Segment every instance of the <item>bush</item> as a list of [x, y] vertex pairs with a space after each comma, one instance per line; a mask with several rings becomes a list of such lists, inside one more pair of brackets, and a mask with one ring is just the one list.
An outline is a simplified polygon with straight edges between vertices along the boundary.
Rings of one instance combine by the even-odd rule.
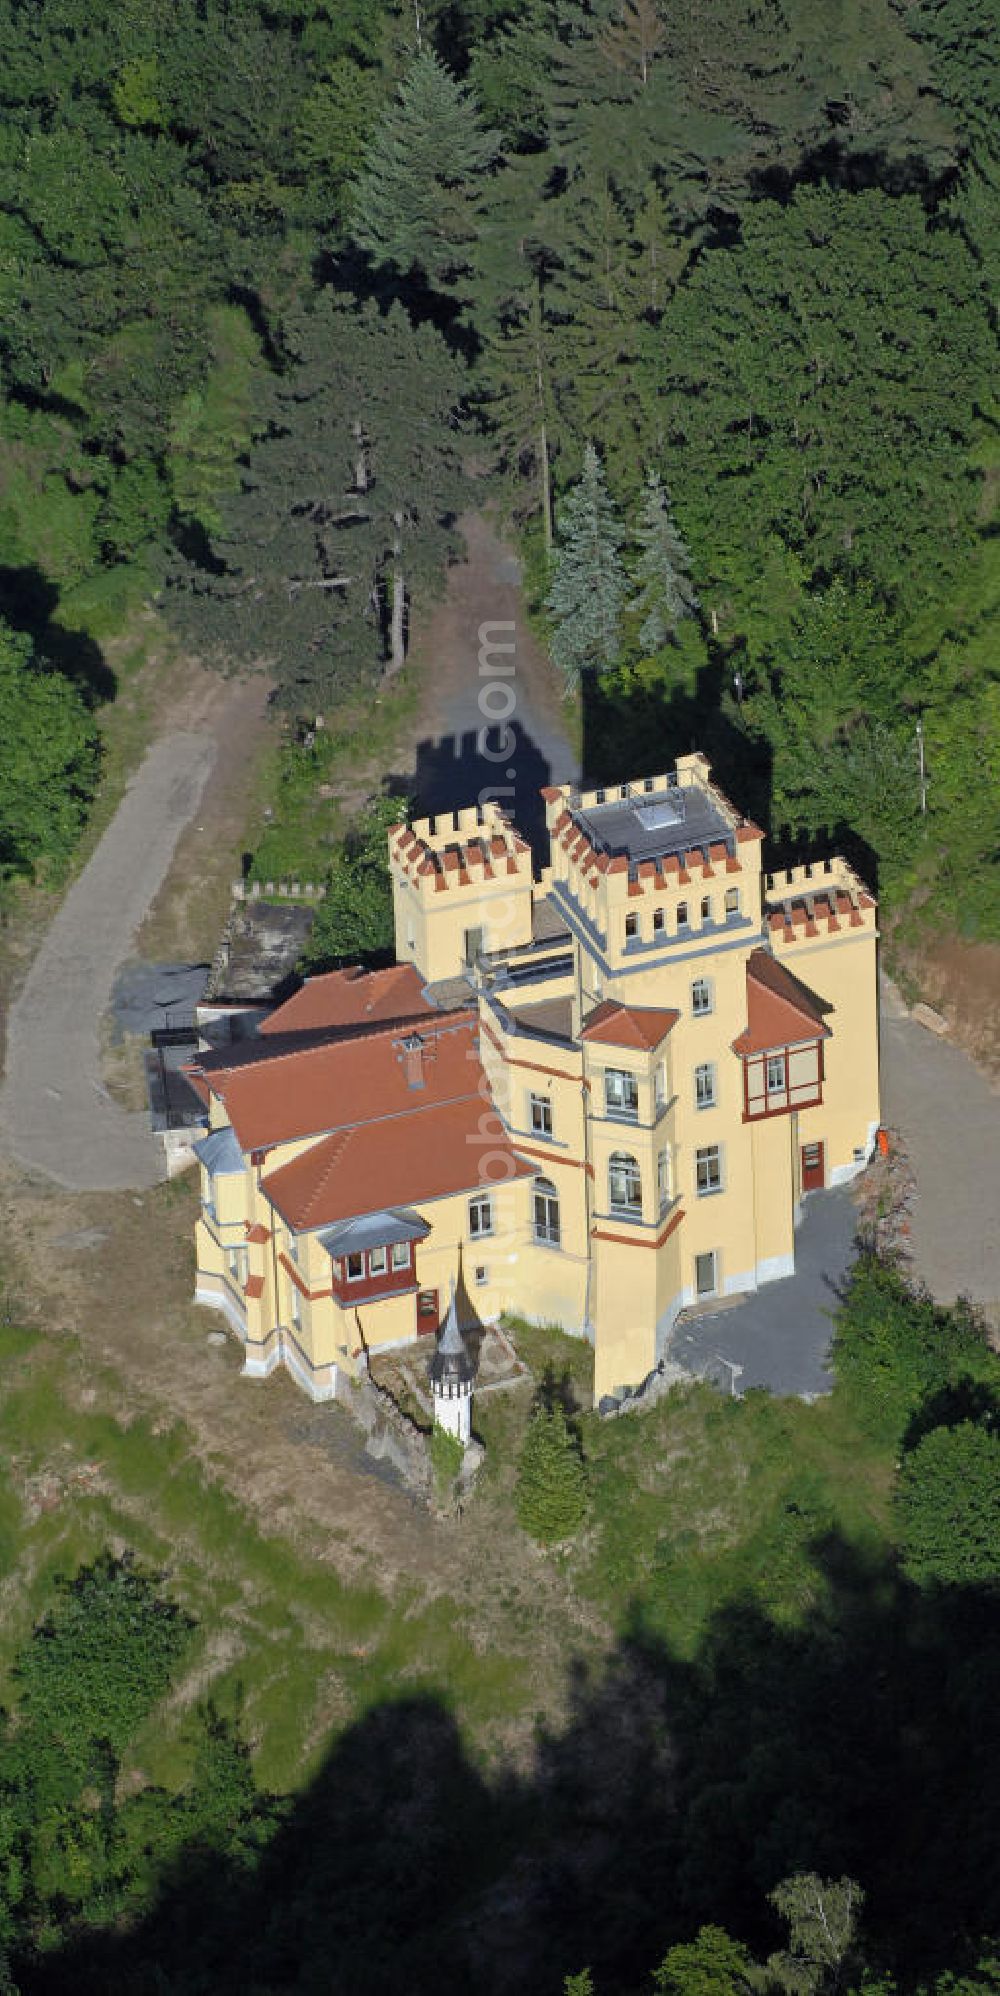
[[445, 1501], [450, 1495], [454, 1484], [461, 1470], [464, 1459], [464, 1452], [461, 1442], [452, 1434], [436, 1422], [431, 1435], [430, 1454], [438, 1498]]
[[1000, 1583], [1000, 1434], [983, 1423], [967, 1421], [955, 1427], [938, 1427], [927, 1433], [908, 1456], [901, 1471], [896, 1493], [904, 1567], [916, 1582], [951, 1585]]
[[915, 1295], [898, 1273], [872, 1257], [862, 1257], [855, 1267], [836, 1324], [833, 1346], [834, 1368], [839, 1385], [846, 1391], [863, 1426], [891, 1445], [899, 1443], [924, 1402], [965, 1377], [1000, 1377], [1000, 1372], [967, 1307], [941, 1308], [925, 1295]]
[[518, 1521], [531, 1536], [545, 1544], [570, 1537], [581, 1525], [587, 1509], [587, 1478], [577, 1439], [569, 1426], [562, 1406], [557, 1399], [550, 1404], [541, 1403], [534, 1409], [525, 1439], [519, 1465], [515, 1499]]

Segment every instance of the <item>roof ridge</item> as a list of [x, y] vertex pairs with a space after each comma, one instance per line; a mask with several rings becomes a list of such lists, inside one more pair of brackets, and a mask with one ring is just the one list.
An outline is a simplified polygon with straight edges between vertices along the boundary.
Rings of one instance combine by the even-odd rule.
[[[304, 1028], [297, 1037], [303, 1040], [310, 1036], [310, 1044], [272, 1047], [267, 1040], [256, 1039], [250, 1044], [264, 1047], [259, 1062], [252, 1059], [238, 1062], [232, 1066], [223, 1065], [207, 1068], [201, 1063], [200, 1070], [205, 1076], [238, 1074], [255, 1065], [296, 1058], [341, 1044], [352, 1043], [360, 1039], [372, 1039], [382, 1034], [397, 1032], [404, 1026], [421, 1024], [439, 1032], [445, 1028], [474, 1023], [478, 1015], [471, 1007], [437, 1015], [423, 1012], [401, 1015], [390, 1020], [362, 1021], [343, 1026]], [[324, 1037], [311, 1038], [316, 1033]]]

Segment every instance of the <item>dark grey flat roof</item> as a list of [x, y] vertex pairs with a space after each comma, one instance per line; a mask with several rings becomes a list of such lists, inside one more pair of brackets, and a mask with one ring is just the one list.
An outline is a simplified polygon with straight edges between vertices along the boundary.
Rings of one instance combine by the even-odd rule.
[[676, 787], [654, 793], [639, 793], [629, 799], [617, 799], [584, 808], [570, 804], [571, 814], [597, 851], [613, 856], [626, 855], [630, 861], [654, 860], [724, 840], [732, 850], [734, 841], [732, 824], [715, 802], [698, 787]]

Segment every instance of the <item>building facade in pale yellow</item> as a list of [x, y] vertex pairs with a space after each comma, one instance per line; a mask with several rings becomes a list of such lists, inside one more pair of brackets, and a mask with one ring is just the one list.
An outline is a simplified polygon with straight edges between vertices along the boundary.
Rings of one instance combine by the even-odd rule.
[[[587, 790], [552, 788], [544, 793], [550, 863], [536, 875], [528, 846], [495, 803], [393, 829], [389, 836], [398, 969], [342, 984], [318, 978], [268, 1022], [272, 1040], [232, 1071], [206, 1057], [200, 1080], [210, 1106], [198, 1240], [198, 1298], [221, 1309], [246, 1342], [246, 1371], [261, 1375], [283, 1362], [315, 1398], [335, 1394], [370, 1354], [436, 1330], [453, 1277], [463, 1322], [509, 1313], [556, 1324], [593, 1341], [598, 1399], [640, 1384], [665, 1354], [680, 1310], [754, 1289], [792, 1273], [802, 1199], [851, 1178], [867, 1160], [879, 1120], [875, 903], [842, 859], [771, 875], [761, 871], [762, 835], [714, 785], [704, 757], [688, 755], [667, 775]], [[295, 1045], [300, 1022], [308, 1021], [312, 1043]]]

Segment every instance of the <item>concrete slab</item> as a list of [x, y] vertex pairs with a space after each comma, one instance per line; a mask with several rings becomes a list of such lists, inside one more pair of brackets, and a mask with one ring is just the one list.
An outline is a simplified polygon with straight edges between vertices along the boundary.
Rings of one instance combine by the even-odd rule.
[[765, 1387], [777, 1394], [811, 1398], [830, 1392], [831, 1380], [827, 1363], [839, 1290], [854, 1258], [855, 1207], [848, 1191], [839, 1189], [808, 1195], [796, 1237], [796, 1274], [768, 1285], [746, 1299], [699, 1313], [687, 1313], [677, 1322], [667, 1356], [698, 1377], [708, 1377], [726, 1392], [742, 1393], [753, 1387]]

